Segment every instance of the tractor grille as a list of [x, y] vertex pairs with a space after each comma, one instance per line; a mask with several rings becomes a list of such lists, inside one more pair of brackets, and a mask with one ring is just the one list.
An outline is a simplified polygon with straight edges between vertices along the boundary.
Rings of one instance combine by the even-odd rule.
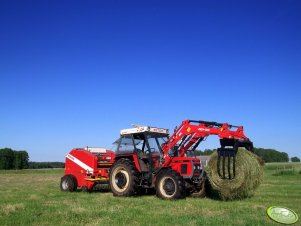
[[201, 169], [200, 164], [194, 164], [193, 167], [194, 168], [193, 175], [200, 175], [201, 173]]
[[187, 164], [182, 164], [181, 167], [181, 174], [187, 174]]

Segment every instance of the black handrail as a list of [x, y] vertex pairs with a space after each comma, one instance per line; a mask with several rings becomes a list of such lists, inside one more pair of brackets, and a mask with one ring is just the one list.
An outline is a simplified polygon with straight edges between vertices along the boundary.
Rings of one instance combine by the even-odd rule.
[[[205, 124], [207, 126], [214, 126], [221, 127], [225, 124], [224, 123], [220, 123], [211, 121], [195, 120], [189, 120], [190, 123], [196, 123]], [[228, 124], [230, 128], [231, 127], [238, 128], [239, 126], [232, 125]]]

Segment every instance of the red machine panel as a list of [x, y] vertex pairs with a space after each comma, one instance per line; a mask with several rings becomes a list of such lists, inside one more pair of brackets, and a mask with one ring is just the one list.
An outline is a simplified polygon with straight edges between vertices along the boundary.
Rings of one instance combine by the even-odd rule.
[[95, 183], [95, 182], [106, 181], [109, 179], [109, 170], [110, 166], [114, 163], [115, 156], [113, 152], [106, 150], [99, 152], [93, 152], [89, 148], [85, 149], [74, 149], [66, 156], [65, 169], [65, 175], [72, 175], [76, 178], [78, 186], [81, 187], [85, 186], [89, 189], [91, 189]]

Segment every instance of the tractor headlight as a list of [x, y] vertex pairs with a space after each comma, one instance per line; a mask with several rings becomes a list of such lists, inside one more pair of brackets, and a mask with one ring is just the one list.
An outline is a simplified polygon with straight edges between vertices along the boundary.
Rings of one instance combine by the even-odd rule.
[[200, 166], [198, 165], [194, 165], [194, 170], [200, 169]]

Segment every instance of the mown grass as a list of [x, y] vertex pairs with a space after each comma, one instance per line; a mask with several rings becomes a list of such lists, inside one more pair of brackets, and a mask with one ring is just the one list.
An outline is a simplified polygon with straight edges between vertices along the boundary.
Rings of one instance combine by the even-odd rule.
[[[0, 225], [280, 225], [267, 217], [266, 212], [267, 207], [276, 205], [285, 206], [294, 210], [300, 215], [301, 211], [301, 174], [283, 175], [274, 176], [280, 164], [266, 164], [263, 184], [258, 189], [254, 197], [244, 200], [227, 202], [209, 199], [188, 198], [176, 201], [167, 201], [161, 200], [152, 195], [130, 198], [116, 198], [109, 192], [82, 193], [84, 192], [64, 193], [59, 190], [59, 183], [63, 170], [58, 169], [44, 170], [0, 171]], [[295, 168], [297, 173], [301, 166], [300, 164], [288, 164]]]

